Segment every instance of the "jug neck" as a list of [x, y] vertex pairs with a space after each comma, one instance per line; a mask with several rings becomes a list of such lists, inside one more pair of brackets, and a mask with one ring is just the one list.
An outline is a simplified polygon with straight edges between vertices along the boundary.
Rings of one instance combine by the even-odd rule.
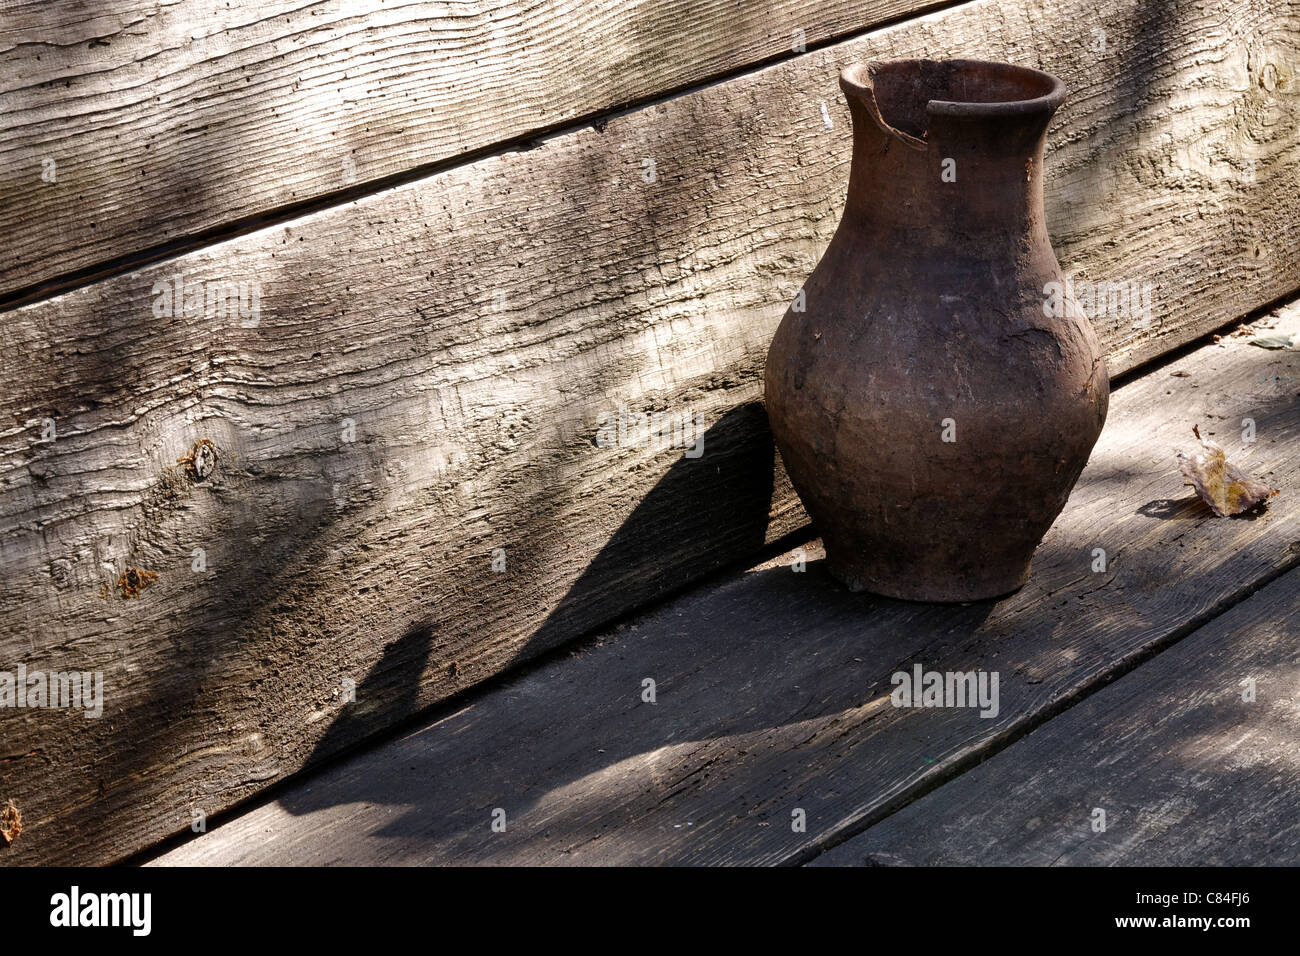
[[914, 60], [859, 64], [846, 68], [839, 78], [854, 122], [853, 154], [844, 220], [875, 234], [878, 239], [905, 245], [918, 243], [931, 248], [991, 240], [997, 236], [1026, 236], [1047, 241], [1042, 208], [1044, 139], [1049, 120], [1065, 96], [1062, 82], [1046, 73], [1012, 65], [963, 60], [936, 61]]

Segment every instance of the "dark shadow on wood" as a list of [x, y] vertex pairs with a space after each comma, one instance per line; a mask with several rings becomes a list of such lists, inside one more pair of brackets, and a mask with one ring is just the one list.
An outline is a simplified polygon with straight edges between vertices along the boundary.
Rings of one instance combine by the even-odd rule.
[[[380, 804], [396, 808], [374, 836], [408, 841], [444, 858], [471, 858], [495, 837], [489, 826], [494, 808], [505, 809], [508, 821], [519, 818], [551, 794], [573, 787], [573, 796], [549, 822], [547, 836], [560, 844], [584, 838], [593, 817], [618, 810], [598, 780], [625, 762], [645, 773], [644, 755], [668, 747], [707, 747], [736, 736], [826, 721], [890, 693], [887, 674], [910, 667], [921, 648], [969, 648], [998, 602], [988, 601], [962, 606], [927, 606], [849, 592], [826, 574], [823, 561], [813, 560], [800, 575], [784, 565], [744, 575], [732, 592], [727, 628], [702, 629], [688, 598], [679, 617], [658, 616], [609, 640], [636, 641], [627, 656], [645, 664], [647, 673], [632, 675], [586, 666], [538, 692], [534, 682], [508, 683], [498, 691], [510, 700], [508, 721], [495, 707], [459, 709], [455, 735], [439, 734], [437, 723], [369, 756], [384, 759], [360, 773], [338, 763], [319, 787], [293, 789], [278, 798], [278, 805], [298, 816], [344, 804]], [[630, 734], [627, 722], [606, 740], [591, 715], [610, 711], [611, 699], [645, 715]], [[393, 691], [379, 668], [358, 689], [358, 696]], [[644, 786], [663, 791], [664, 800], [691, 783], [647, 778]], [[660, 675], [655, 706], [642, 700], [640, 679]], [[558, 727], [573, 729], [559, 740], [553, 731], [527, 745], [528, 733]], [[681, 659], [698, 656], [700, 667], [682, 670]], [[342, 718], [340, 735], [355, 735]], [[799, 630], [816, 615], [817, 626]]]
[[[998, 602], [932, 607], [918, 621], [915, 604], [846, 591], [814, 559], [801, 574], [783, 566], [744, 575], [735, 596], [734, 613], [726, 628], [705, 628], [689, 614], [669, 623], [659, 614], [637, 636], [636, 656], [662, 678], [655, 691], [660, 698], [676, 695], [676, 706], [658, 708], [643, 702], [641, 680], [604, 672], [567, 684], [557, 697], [519, 699], [510, 727], [486, 710], [482, 718], [452, 701], [462, 726], [453, 740], [417, 732], [390, 773], [347, 775], [327, 786], [291, 789], [278, 797], [279, 804], [296, 815], [354, 802], [402, 807], [385, 826], [384, 835], [417, 837], [422, 846], [474, 843], [488, 835], [491, 810], [501, 805], [513, 819], [550, 793], [669, 744], [710, 741], [831, 716], [888, 693], [880, 677], [908, 664], [918, 649], [938, 641], [967, 646]], [[612, 615], [623, 605], [628, 574], [650, 575], [664, 593], [693, 582], [710, 567], [729, 563], [716, 544], [691, 559], [688, 552], [717, 537], [702, 534], [706, 527], [733, 527], [734, 554], [752, 553], [763, 547], [772, 492], [774, 454], [761, 405], [753, 404], [733, 410], [705, 434], [702, 458], [681, 458], [633, 512], [519, 654], [519, 660], [572, 639], [575, 619], [591, 619], [590, 601], [606, 602]], [[435, 636], [428, 628], [415, 628], [387, 647], [382, 659], [357, 686], [357, 703], [343, 711], [320, 741], [308, 764], [330, 758], [416, 714], [419, 679]], [[636, 733], [604, 741], [589, 717], [625, 697], [627, 709], [643, 707], [648, 717]], [[573, 740], [538, 739], [536, 747], [520, 747], [519, 734], [550, 726], [573, 727]], [[703, 664], [684, 681], [664, 676], [680, 672], [680, 660], [692, 656], [727, 663], [720, 669]], [[454, 761], [437, 756], [446, 748], [475, 755], [468, 775], [461, 760], [454, 776], [437, 772]], [[840, 625], [794, 634], [813, 615]], [[506, 676], [496, 691], [510, 695], [526, 682]], [[863, 681], [844, 681], [844, 666], [859, 669]], [[735, 702], [725, 713], [708, 704], [709, 699]], [[870, 619], [873, 641], [856, 646]], [[555, 838], [564, 839], [564, 820], [556, 820]], [[556, 749], [570, 753], [557, 763]]]
[[1208, 506], [1196, 496], [1176, 500], [1165, 498], [1155, 499], [1138, 508], [1135, 513], [1148, 517], [1164, 520], [1202, 520], [1213, 514]]
[[[1135, 513], [1162, 520], [1202, 520], [1215, 517], [1213, 510], [1200, 497], [1193, 496], [1177, 500], [1165, 498], [1152, 500], [1138, 509]], [[1266, 514], [1268, 509], [1267, 501], [1263, 501], [1247, 511], [1239, 514], [1228, 516], [1233, 520], [1254, 521]]]
[[[764, 547], [773, 491], [775, 454], [762, 405], [753, 402], [730, 411], [702, 435], [703, 453], [695, 459], [682, 455], [599, 552], [550, 615], [516, 654], [514, 666], [533, 660], [628, 612], [628, 593], [646, 594], [640, 604], [665, 597], [696, 582], [703, 576], [749, 558]], [[305, 762], [306, 767], [336, 756], [419, 714], [421, 678], [441, 641], [432, 622], [420, 622], [385, 647], [382, 657], [356, 686], [356, 703], [343, 708]], [[390, 781], [377, 781], [372, 800], [382, 800]], [[535, 555], [520, 567], [527, 573], [530, 561], [543, 559]], [[537, 495], [552, 493], [544, 481]]]

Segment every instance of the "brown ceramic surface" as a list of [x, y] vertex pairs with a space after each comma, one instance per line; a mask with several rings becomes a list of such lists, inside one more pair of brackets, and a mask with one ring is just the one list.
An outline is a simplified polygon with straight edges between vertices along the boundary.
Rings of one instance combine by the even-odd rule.
[[[787, 471], [826, 545], [828, 570], [849, 587], [912, 600], [963, 601], [1003, 595], [1023, 585], [1034, 550], [1059, 513], [1101, 430], [1107, 409], [1108, 382], [1100, 345], [1086, 317], [1067, 296], [1063, 316], [1046, 315], [1047, 284], [1063, 280], [1043, 222], [1043, 144], [1048, 121], [1065, 96], [1061, 82], [1045, 73], [1003, 64], [960, 61], [892, 61], [851, 66], [840, 75], [855, 127], [847, 206], [833, 239], [804, 288], [804, 311], [791, 305], [777, 331], [766, 362], [766, 402], [772, 430]], [[944, 160], [955, 160], [955, 182], [944, 182]], [[945, 420], [951, 420], [956, 441], [943, 441]]]

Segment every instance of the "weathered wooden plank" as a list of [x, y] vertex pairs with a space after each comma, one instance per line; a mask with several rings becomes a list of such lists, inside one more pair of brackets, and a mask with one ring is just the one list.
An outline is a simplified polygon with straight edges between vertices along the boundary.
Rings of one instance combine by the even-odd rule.
[[1300, 863], [1300, 716], [1296, 704], [1300, 686], [1300, 571], [1293, 570], [1163, 653], [986, 762], [814, 860], [814, 865], [1144, 865], [1199, 866], [1294, 865]]
[[[574, 4], [557, 0], [423, 0], [374, 4], [334, 0], [233, 0], [219, 4], [190, 0], [143, 6], [131, 0], [70, 4], [31, 0], [8, 5], [0, 22], [0, 141], [0, 296], [99, 263], [386, 178], [685, 87], [910, 13], [942, 5], [943, 0], [745, 0], [623, 0]], [[54, 183], [41, 179], [52, 160]]]
[[[775, 863], [796, 861], [911, 799], [1217, 615], [1267, 580], [1300, 564], [1300, 458], [1293, 453], [1300, 433], [1296, 353], [1270, 353], [1233, 341], [1229, 347], [1210, 346], [1116, 390], [1107, 428], [1066, 510], [1043, 544], [1025, 589], [1008, 599], [956, 607], [912, 604], [846, 593], [813, 563], [795, 574], [788, 556], [682, 597], [589, 645], [576, 657], [548, 664], [428, 725], [291, 785], [275, 799], [160, 857], [167, 864], [283, 863]], [[1284, 492], [1253, 519], [1218, 519], [1184, 489], [1173, 457], [1195, 422]], [[891, 707], [892, 674], [926, 670], [999, 673], [998, 714], [985, 719], [975, 708], [912, 709]], [[1249, 447], [1237, 440], [1241, 417], [1255, 418], [1258, 441]], [[490, 829], [496, 808], [506, 811], [506, 832]], [[645, 679], [655, 680], [656, 701], [643, 702]], [[806, 813], [806, 833], [791, 828], [797, 809]], [[1300, 331], [1300, 308], [1282, 326]], [[1095, 570], [1098, 547], [1106, 550], [1105, 570]]]
[[[1249, 219], [1283, 246], [1296, 234], [1297, 201], [1276, 182], [1295, 145], [1280, 120], [1255, 184], [1138, 183], [1153, 136], [1194, 131], [1211, 143], [1235, 142], [1256, 123], [1235, 88], [1250, 76], [1224, 49], [1287, 49], [1293, 5], [1233, 6], [1233, 29], [1191, 4], [1175, 19], [1133, 2], [1112, 12], [1110, 86], [1064, 42], [1095, 20], [1083, 2], [1042, 8], [971, 4], [565, 135], [7, 313], [0, 402], [0, 629], [5, 660], [106, 671], [106, 719], [83, 726], [32, 713], [6, 741], [6, 780], [24, 780], [31, 827], [13, 858], [114, 859], [189, 824], [191, 808], [223, 809], [315, 759], [753, 551], [804, 521], [772, 453], [758, 399], [763, 358], [776, 321], [834, 226], [848, 159], [835, 73], [843, 60], [944, 50], [1036, 62], [1063, 74], [1077, 91], [1071, 129], [1096, 131], [1058, 151], [1065, 181], [1098, 184], [1091, 228], [1071, 247], [1095, 278], [1152, 274], [1158, 281], [1164, 328], [1131, 331], [1128, 320], [1098, 321], [1119, 370], [1292, 285], [1300, 265], [1282, 254], [1242, 258], [1233, 230]], [[154, 286], [178, 273], [188, 282], [259, 282], [259, 321], [199, 314], [156, 318]], [[597, 444], [600, 421], [620, 409], [689, 415], [707, 430], [702, 459], [661, 444]], [[215, 473], [199, 481], [175, 462], [206, 438], [221, 452]], [[343, 683], [378, 670], [349, 722], [332, 722]], [[160, 573], [139, 598], [123, 599], [115, 585], [127, 565]], [[1172, 239], [1168, 222], [1212, 197], [1206, 228]], [[1198, 102], [1193, 117], [1133, 109], [1135, 82], [1151, 103]], [[1196, 256], [1211, 255], [1223, 281], [1206, 287]], [[1269, 115], [1289, 92], [1276, 85], [1259, 108]]]

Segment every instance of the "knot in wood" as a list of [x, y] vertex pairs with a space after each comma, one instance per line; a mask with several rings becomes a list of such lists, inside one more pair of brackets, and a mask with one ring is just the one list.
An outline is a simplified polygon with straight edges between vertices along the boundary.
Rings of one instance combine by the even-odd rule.
[[191, 467], [194, 474], [198, 479], [205, 479], [215, 470], [217, 457], [214, 444], [210, 440], [204, 439], [197, 443], [192, 453]]

